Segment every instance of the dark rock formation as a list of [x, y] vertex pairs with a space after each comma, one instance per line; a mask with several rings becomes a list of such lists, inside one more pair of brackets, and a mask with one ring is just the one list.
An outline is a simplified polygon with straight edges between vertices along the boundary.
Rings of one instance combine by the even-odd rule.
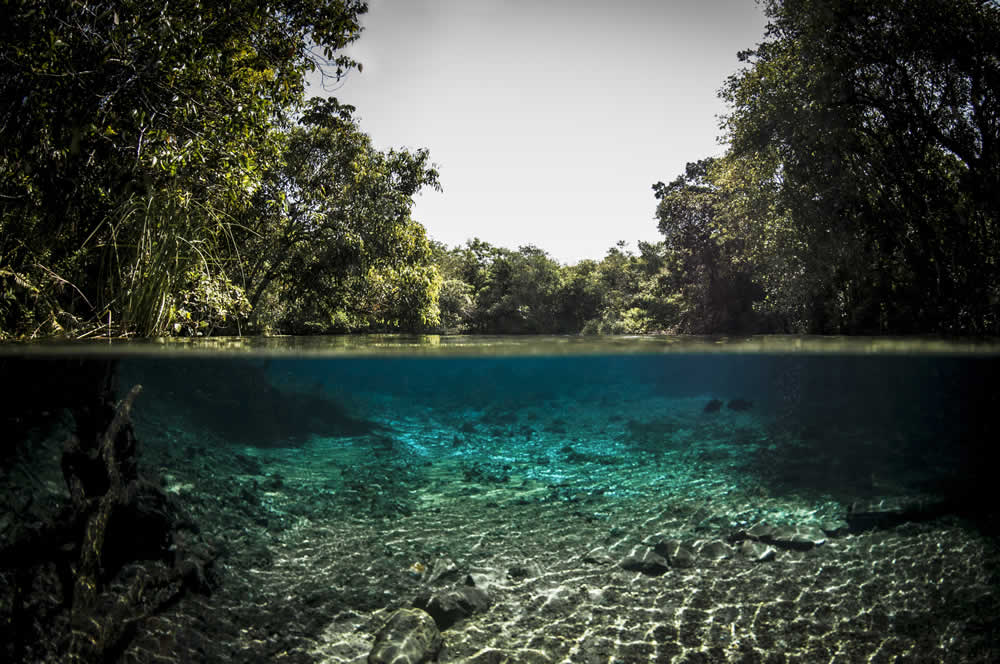
[[776, 550], [768, 545], [758, 541], [750, 540], [745, 540], [738, 547], [739, 552], [746, 558], [755, 562], [765, 562], [774, 560], [776, 556]]
[[731, 557], [733, 552], [730, 546], [724, 542], [719, 540], [710, 540], [699, 544], [697, 548], [699, 557], [715, 562], [721, 560]]
[[688, 546], [677, 540], [665, 540], [655, 545], [654, 551], [658, 554], [666, 558], [670, 567], [677, 568], [688, 568], [694, 566], [694, 553]]
[[414, 607], [424, 610], [432, 616], [440, 631], [442, 631], [475, 613], [484, 612], [490, 608], [491, 603], [487, 594], [481, 589], [469, 585], [455, 590], [447, 592], [421, 595], [414, 602]]
[[904, 497], [886, 498], [867, 501], [858, 501], [850, 505], [846, 518], [850, 531], [855, 533], [880, 528], [889, 528], [910, 521], [925, 521], [943, 516], [952, 510], [952, 506], [942, 499], [905, 496]]
[[384, 429], [373, 422], [356, 417], [323, 392], [322, 385], [313, 390], [280, 389], [272, 385], [266, 362], [251, 360], [208, 362], [172, 358], [167, 360], [146, 360], [139, 366], [143, 382], [152, 402], [149, 407], [154, 411], [167, 408], [171, 417], [181, 416], [193, 430], [209, 432], [230, 442], [264, 448], [302, 445], [313, 436], [356, 436], [384, 434]]
[[622, 568], [631, 571], [637, 571], [649, 576], [656, 576], [661, 575], [669, 570], [669, 564], [666, 558], [653, 550], [645, 547], [635, 547], [629, 555], [625, 556], [619, 564]]
[[711, 399], [706, 405], [703, 410], [703, 412], [708, 413], [714, 413], [720, 411], [723, 405], [722, 401], [718, 399]]
[[775, 526], [763, 523], [759, 523], [741, 534], [737, 535], [735, 539], [743, 540], [747, 539], [760, 542], [784, 549], [805, 551], [826, 543], [827, 537], [823, 530], [816, 526], [789, 526], [785, 525]]
[[379, 631], [375, 638], [374, 644], [367, 660], [369, 664], [420, 664], [435, 660], [442, 647], [443, 643], [439, 630], [433, 618], [426, 612], [418, 608], [397, 610]]

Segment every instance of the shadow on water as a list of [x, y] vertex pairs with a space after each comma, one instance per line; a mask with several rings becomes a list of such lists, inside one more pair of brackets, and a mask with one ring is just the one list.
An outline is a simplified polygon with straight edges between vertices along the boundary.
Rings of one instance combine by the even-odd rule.
[[775, 491], [805, 491], [827, 493], [842, 501], [902, 496], [928, 496], [942, 504], [942, 510], [977, 517], [994, 510], [993, 486], [1000, 457], [1000, 392], [997, 381], [1000, 364], [996, 359], [941, 357], [785, 357], [768, 358], [766, 372], [774, 418], [770, 428], [772, 446], [758, 450], [751, 469]]
[[184, 423], [186, 429], [211, 433], [230, 443], [263, 448], [297, 446], [304, 444], [313, 436], [352, 437], [384, 432], [385, 427], [350, 413], [318, 385], [315, 389], [286, 389], [275, 386], [271, 378], [268, 359], [234, 361], [219, 359], [182, 359], [141, 360], [125, 363], [122, 383], [143, 383], [146, 394], [147, 410]]

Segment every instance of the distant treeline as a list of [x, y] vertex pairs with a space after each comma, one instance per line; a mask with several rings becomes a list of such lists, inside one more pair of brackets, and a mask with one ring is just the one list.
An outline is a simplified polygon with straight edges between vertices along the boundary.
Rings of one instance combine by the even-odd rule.
[[537, 247], [498, 248], [476, 240], [452, 249], [432, 242], [410, 214], [415, 193], [439, 182], [426, 150], [378, 151], [359, 129], [350, 106], [305, 97], [304, 79], [313, 71], [332, 81], [361, 66], [340, 53], [358, 37], [366, 3], [352, 0], [284, 0], [280, 2], [181, 0], [157, 6], [135, 0], [89, 3], [45, 0], [8, 4], [0, 39], [0, 337], [115, 334], [207, 334], [225, 332], [459, 331], [485, 333], [727, 333], [738, 332], [999, 334], [1000, 319], [1000, 5], [980, 0], [768, 0], [768, 32], [719, 91], [730, 108], [721, 125], [728, 149], [722, 157], [694, 161], [669, 184], [656, 183], [650, 201], [663, 240], [627, 252], [621, 244], [600, 260], [562, 266]]

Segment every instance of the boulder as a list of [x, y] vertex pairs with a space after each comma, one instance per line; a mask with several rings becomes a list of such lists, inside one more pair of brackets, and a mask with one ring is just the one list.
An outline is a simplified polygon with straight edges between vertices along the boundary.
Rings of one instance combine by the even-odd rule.
[[673, 568], [688, 568], [694, 566], [694, 553], [688, 546], [677, 540], [665, 540], [654, 546], [654, 551], [667, 559], [669, 566]]
[[619, 564], [622, 568], [631, 571], [637, 571], [650, 576], [656, 576], [661, 575], [669, 570], [669, 564], [666, 558], [653, 550], [645, 547], [635, 547]]
[[746, 536], [751, 539], [773, 545], [780, 548], [795, 550], [808, 550], [826, 543], [827, 536], [821, 528], [809, 525], [791, 526], [784, 525], [776, 526], [760, 523], [746, 531]]
[[426, 612], [420, 609], [398, 609], [389, 619], [376, 636], [374, 644], [367, 660], [369, 664], [421, 664], [434, 660], [442, 648], [443, 642], [438, 628], [433, 618]]
[[490, 608], [491, 603], [487, 594], [481, 589], [471, 586], [465, 586], [453, 591], [423, 595], [418, 597], [414, 602], [415, 607], [427, 612], [434, 620], [439, 630], [447, 629], [459, 621], [475, 613], [484, 612]]
[[724, 542], [719, 540], [709, 540], [701, 543], [697, 550], [700, 557], [713, 561], [718, 561], [732, 556], [733, 552], [732, 548]]
[[740, 544], [738, 549], [741, 555], [755, 562], [767, 562], [775, 559], [776, 555], [775, 549], [768, 545], [758, 541], [750, 540], [745, 540]]

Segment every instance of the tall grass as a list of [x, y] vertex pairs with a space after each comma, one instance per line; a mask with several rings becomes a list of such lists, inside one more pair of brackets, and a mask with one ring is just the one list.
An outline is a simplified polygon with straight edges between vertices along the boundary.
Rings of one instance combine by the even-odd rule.
[[157, 336], [168, 332], [178, 313], [179, 292], [194, 274], [215, 278], [225, 264], [224, 255], [237, 250], [224, 214], [193, 202], [185, 192], [177, 190], [158, 190], [141, 197], [133, 196], [120, 205], [108, 223], [101, 267], [101, 309], [113, 318], [119, 335]]

